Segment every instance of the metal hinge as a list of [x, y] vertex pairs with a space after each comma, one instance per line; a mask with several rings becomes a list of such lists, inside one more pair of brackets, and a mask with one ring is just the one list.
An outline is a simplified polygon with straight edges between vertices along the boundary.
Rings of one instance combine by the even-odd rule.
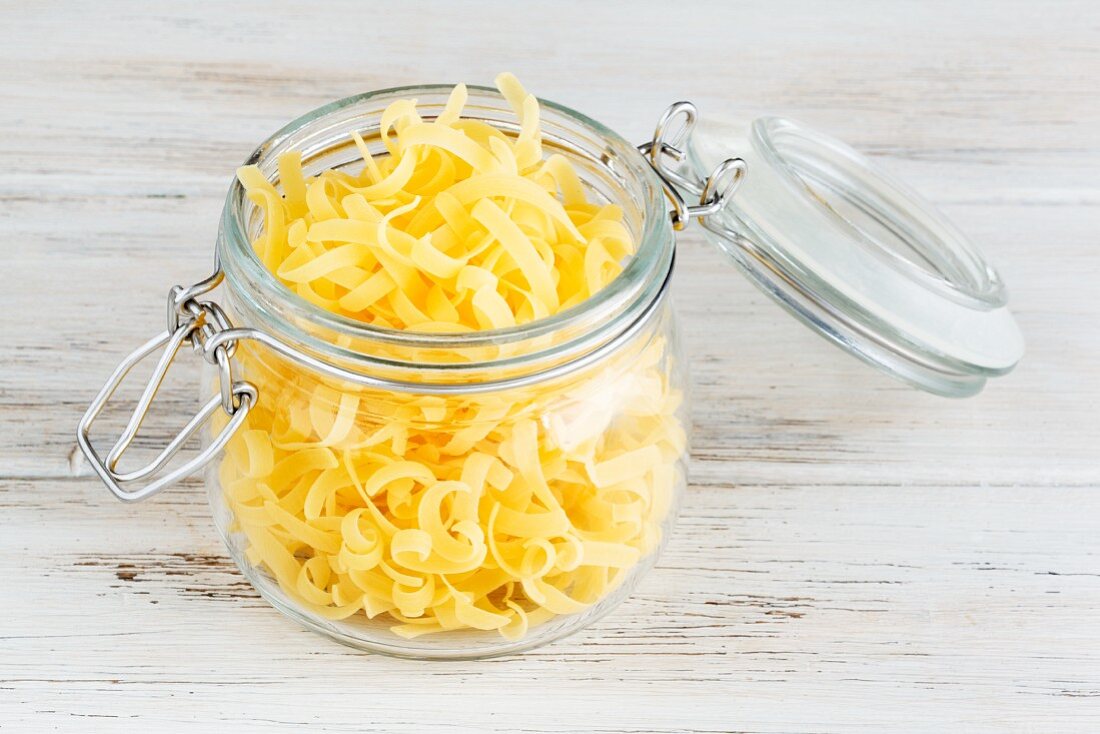
[[[682, 231], [691, 219], [697, 219], [702, 225], [707, 226], [707, 219], [725, 207], [743, 180], [747, 170], [746, 162], [740, 158], [728, 158], [717, 165], [706, 179], [700, 180], [693, 174], [687, 161], [686, 146], [698, 119], [697, 109], [692, 102], [682, 101], [669, 106], [658, 121], [652, 140], [638, 146], [663, 185], [664, 191], [672, 206], [670, 216], [675, 230]], [[687, 205], [681, 190], [698, 196], [698, 204]], [[675, 167], [668, 165], [671, 159]]]

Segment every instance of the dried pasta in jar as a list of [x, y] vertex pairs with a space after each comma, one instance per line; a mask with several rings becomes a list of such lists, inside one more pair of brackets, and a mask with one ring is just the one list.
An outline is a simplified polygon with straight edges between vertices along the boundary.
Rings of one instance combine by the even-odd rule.
[[[550, 379], [471, 393], [389, 390], [352, 384], [311, 371], [257, 344], [242, 343], [236, 353], [240, 374], [257, 387], [259, 398], [220, 462], [219, 482], [248, 563], [274, 578], [283, 594], [308, 613], [328, 620], [381, 619], [401, 638], [459, 630], [492, 632], [514, 641], [553, 618], [583, 613], [607, 598], [658, 547], [681, 474], [687, 441], [679, 412], [683, 401], [660, 315], [597, 362]], [[533, 325], [577, 308], [616, 281], [637, 245], [619, 204], [596, 200], [569, 159], [544, 145], [538, 102], [509, 75], [500, 76], [497, 87], [516, 115], [511, 131], [463, 116], [468, 90], [459, 84], [438, 113], [424, 118], [411, 98], [393, 101], [381, 115], [377, 135], [386, 152], [373, 152], [357, 132], [350, 137], [362, 159], [361, 171], [330, 168], [308, 175], [301, 155], [293, 151], [279, 157], [277, 185], [254, 166], [237, 172], [263, 223], [252, 244], [259, 261], [293, 294], [327, 312], [381, 331], [459, 336]], [[433, 350], [431, 362], [507, 364], [515, 346], [489, 339], [470, 349]], [[534, 340], [553, 347], [556, 336], [549, 331]]]

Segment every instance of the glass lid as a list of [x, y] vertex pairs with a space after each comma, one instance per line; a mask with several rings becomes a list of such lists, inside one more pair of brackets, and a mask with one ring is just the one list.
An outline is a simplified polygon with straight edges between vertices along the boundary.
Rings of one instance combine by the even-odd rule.
[[881, 171], [852, 148], [793, 121], [776, 117], [762, 117], [743, 127], [689, 122], [685, 128], [687, 161], [697, 181], [733, 156], [745, 160], [745, 173], [723, 208], [701, 219], [707, 235], [758, 286], [814, 330], [879, 369], [927, 391], [946, 396], [966, 396], [979, 392], [989, 377], [1008, 373], [1023, 355], [1023, 338], [1010, 311], [1001, 278], [972, 243], [925, 199]]

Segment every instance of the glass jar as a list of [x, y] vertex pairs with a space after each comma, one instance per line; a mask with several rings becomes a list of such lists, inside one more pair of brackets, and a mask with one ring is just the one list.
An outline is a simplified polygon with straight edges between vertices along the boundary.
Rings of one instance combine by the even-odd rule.
[[[237, 378], [256, 386], [259, 396], [220, 460], [207, 471], [210, 501], [228, 549], [242, 571], [269, 602], [305, 626], [357, 647], [396, 655], [447, 658], [494, 655], [530, 648], [579, 629], [616, 607], [654, 561], [671, 525], [685, 481], [687, 442], [684, 390], [687, 384], [666, 287], [672, 266], [672, 232], [662, 190], [630, 144], [577, 113], [550, 107], [543, 117], [544, 144], [571, 159], [595, 199], [620, 204], [639, 249], [621, 277], [583, 304], [550, 319], [503, 330], [454, 335], [430, 335], [381, 329], [332, 314], [293, 294], [261, 264], [251, 244], [262, 222], [238, 182], [232, 186], [226, 205], [217, 249], [226, 280], [225, 312], [232, 323], [253, 325], [316, 358], [373, 379], [370, 385], [342, 380], [297, 363], [262, 343], [242, 341], [235, 356]], [[307, 175], [362, 163], [350, 137], [397, 99], [416, 97], [423, 116], [441, 113], [450, 88], [422, 87], [369, 94], [335, 103], [297, 121], [259, 149], [250, 161], [276, 180], [278, 154], [302, 150]], [[474, 92], [465, 114], [507, 129], [511, 108], [495, 94]], [[272, 536], [285, 530], [280, 520], [308, 538], [292, 558]], [[470, 587], [486, 594], [473, 606], [455, 602]], [[218, 392], [219, 371], [210, 368], [207, 381], [210, 396]], [[493, 629], [509, 613], [507, 627]]]
[[[671, 527], [686, 479], [686, 375], [667, 292], [673, 261], [672, 227], [662, 186], [635, 147], [600, 125], [563, 107], [543, 106], [543, 146], [572, 160], [592, 200], [619, 205], [638, 249], [617, 279], [584, 303], [550, 318], [507, 329], [454, 335], [421, 334], [378, 328], [333, 314], [293, 294], [260, 262], [251, 243], [263, 224], [259, 210], [235, 181], [226, 201], [216, 250], [225, 286], [218, 317], [261, 338], [235, 342], [230, 377], [223, 378], [219, 360], [204, 373], [204, 394], [217, 401], [222, 385], [250, 385], [255, 392], [237, 394], [235, 407], [247, 415], [227, 433], [231, 415], [218, 411], [204, 435], [208, 445], [229, 432], [223, 454], [206, 468], [208, 494], [220, 532], [240, 570], [272, 605], [309, 628], [356, 647], [400, 656], [450, 658], [496, 655], [537, 646], [585, 626], [617, 606], [654, 562]], [[370, 93], [328, 105], [292, 123], [259, 147], [250, 160], [277, 185], [279, 153], [300, 150], [306, 175], [362, 164], [352, 131], [385, 154], [373, 124], [392, 101], [415, 96], [421, 114], [429, 118], [442, 111], [451, 88], [432, 86]], [[497, 93], [472, 89], [464, 115], [514, 132], [511, 107]]]
[[[961, 396], [978, 391], [988, 377], [1009, 371], [1023, 350], [998, 277], [974, 248], [931, 207], [845, 146], [783, 119], [763, 118], [738, 131], [698, 132], [694, 106], [678, 102], [665, 112], [651, 142], [636, 148], [608, 128], [568, 108], [542, 101], [543, 147], [571, 159], [592, 199], [618, 205], [638, 247], [619, 276], [592, 298], [555, 316], [508, 329], [457, 334], [427, 334], [381, 329], [331, 313], [291, 292], [263, 266], [250, 244], [262, 226], [261, 214], [235, 180], [225, 203], [211, 278], [170, 292], [167, 329], [125, 359], [90, 406], [78, 429], [79, 444], [101, 478], [120, 500], [141, 500], [202, 467], [217, 525], [239, 569], [274, 607], [309, 628], [356, 647], [398, 656], [444, 659], [489, 656], [529, 649], [578, 630], [615, 608], [654, 563], [671, 528], [686, 481], [688, 438], [687, 362], [680, 353], [668, 289], [674, 263], [675, 231], [696, 220], [736, 266], [802, 321], [879, 369], [934, 393]], [[443, 109], [451, 87], [421, 86], [371, 92], [332, 103], [291, 123], [260, 146], [249, 160], [278, 187], [277, 156], [299, 150], [306, 175], [359, 164], [352, 131], [383, 155], [377, 122], [390, 102], [415, 96], [421, 116], [430, 119]], [[124, 472], [117, 467], [141, 426], [165, 373], [185, 343], [205, 358], [202, 408], [167, 447], [141, 468]], [[92, 424], [131, 369], [154, 353], [161, 356], [125, 430], [104, 457], [89, 438]], [[514, 136], [519, 129], [506, 102], [493, 90], [472, 87], [464, 114]], [[174, 458], [193, 435], [202, 433], [203, 449], [185, 462]], [[225, 283], [221, 304], [201, 297]]]

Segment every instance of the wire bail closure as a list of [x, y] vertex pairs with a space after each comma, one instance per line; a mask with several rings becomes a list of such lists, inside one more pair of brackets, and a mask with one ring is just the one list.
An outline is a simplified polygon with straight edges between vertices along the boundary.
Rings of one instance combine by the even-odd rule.
[[[242, 424], [258, 398], [258, 392], [251, 383], [234, 379], [231, 359], [237, 343], [213, 343], [213, 336], [232, 327], [223, 310], [214, 302], [197, 300], [198, 296], [208, 293], [219, 284], [224, 275], [217, 262], [211, 276], [187, 288], [176, 286], [169, 291], [166, 330], [151, 339], [128, 355], [118, 366], [94, 399], [78, 425], [78, 444], [98, 475], [118, 499], [130, 502], [145, 499], [204, 467], [217, 455]], [[218, 368], [220, 391], [210, 398], [158, 455], [141, 468], [127, 472], [119, 471], [119, 462], [136, 437], [167, 373], [184, 343], [189, 343], [205, 360]], [[134, 367], [155, 353], [160, 354], [155, 367], [124, 429], [104, 459], [95, 449], [90, 439], [91, 427], [113, 395]], [[175, 469], [155, 479], [149, 480], [170, 462], [196, 433], [208, 423], [219, 407], [231, 418], [214, 440], [195, 456]]]
[[[638, 146], [659, 179], [672, 206], [670, 215], [675, 231], [682, 231], [691, 219], [697, 219], [702, 226], [707, 226], [707, 218], [723, 209], [739, 187], [747, 171], [747, 165], [742, 158], [728, 158], [717, 165], [706, 179], [701, 181], [695, 175], [685, 175], [686, 146], [698, 119], [698, 110], [692, 102], [680, 101], [669, 106], [658, 121], [652, 140]], [[699, 197], [697, 205], [687, 205], [681, 189]], [[675, 167], [669, 165], [669, 160], [675, 163]]]
[[[118, 499], [128, 502], [144, 500], [210, 464], [239, 429], [259, 397], [255, 385], [234, 379], [232, 360], [239, 340], [252, 339], [297, 363], [337, 379], [380, 389], [412, 390], [424, 386], [357, 373], [323, 361], [257, 328], [234, 327], [221, 307], [213, 300], [199, 300], [219, 286], [225, 276], [216, 257], [213, 274], [187, 287], [175, 285], [168, 294], [166, 329], [129, 354], [106, 381], [78, 424], [77, 443], [99, 477]], [[724, 207], [743, 180], [747, 164], [738, 157], [721, 162], [704, 181], [683, 173], [686, 144], [698, 118], [696, 106], [687, 101], [672, 104], [660, 118], [652, 140], [638, 147], [659, 179], [672, 207], [669, 214], [675, 231], [682, 231], [693, 218], [706, 227], [708, 218]], [[122, 473], [117, 466], [137, 435], [166, 374], [185, 342], [219, 371], [219, 393], [212, 396], [153, 460], [137, 470]], [[90, 439], [90, 429], [126, 377], [137, 364], [159, 352], [157, 363], [126, 426], [104, 459], [96, 450]], [[220, 408], [230, 419], [223, 428], [197, 455], [171, 471], [153, 479]], [[560, 365], [547, 372], [563, 372], [597, 360], [635, 332], [657, 305], [655, 300], [634, 324], [617, 337], [577, 362]], [[524, 378], [506, 378], [481, 385], [486, 389], [502, 389], [521, 384]], [[442, 394], [468, 391], [469, 385], [432, 385], [432, 391]], [[699, 197], [697, 205], [687, 205], [681, 189]]]

